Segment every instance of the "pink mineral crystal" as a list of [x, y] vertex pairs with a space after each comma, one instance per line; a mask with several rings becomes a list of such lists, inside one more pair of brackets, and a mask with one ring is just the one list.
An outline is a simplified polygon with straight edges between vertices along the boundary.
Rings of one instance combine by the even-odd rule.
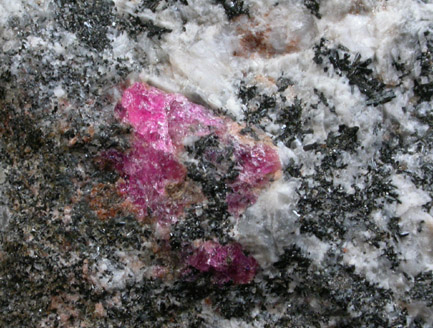
[[[181, 217], [186, 207], [204, 199], [199, 188], [187, 188], [186, 185], [191, 184], [187, 176], [187, 170], [181, 158], [185, 150], [185, 140], [195, 140], [212, 134], [217, 136], [222, 145], [229, 145], [235, 149], [233, 155], [239, 175], [232, 181], [227, 183], [231, 189], [226, 198], [229, 212], [237, 217], [248, 206], [255, 202], [261, 189], [280, 172], [281, 167], [278, 155], [274, 147], [269, 143], [254, 140], [239, 134], [241, 126], [226, 118], [218, 116], [202, 106], [190, 102], [183, 95], [167, 93], [143, 83], [136, 83], [124, 91], [121, 102], [116, 109], [121, 121], [132, 126], [134, 133], [132, 147], [126, 154], [108, 153], [108, 157], [113, 160], [115, 169], [123, 176], [123, 182], [119, 184], [120, 191], [137, 207], [138, 215], [143, 218], [149, 216], [157, 219], [160, 224], [172, 224]], [[215, 166], [218, 167], [217, 159], [214, 155]], [[191, 189], [195, 190], [196, 195], [191, 195]], [[179, 195], [183, 190], [185, 195]], [[174, 193], [169, 190], [180, 191]]]
[[252, 146], [248, 146], [240, 144], [235, 151], [235, 156], [241, 168], [239, 175], [234, 182], [229, 185], [234, 191], [227, 196], [227, 201], [230, 213], [239, 215], [247, 206], [256, 202], [258, 195], [257, 189], [262, 187], [269, 182], [270, 176], [281, 169], [281, 166], [278, 155], [275, 150], [271, 148], [271, 146], [264, 144], [259, 144]]
[[258, 266], [256, 260], [250, 256], [246, 256], [243, 252], [240, 244], [235, 243], [224, 246], [214, 241], [205, 241], [200, 245], [188, 259], [188, 264], [193, 267], [202, 272], [209, 272], [213, 273], [214, 281], [219, 284], [223, 284], [232, 281], [237, 284], [245, 284], [251, 282], [255, 275]]

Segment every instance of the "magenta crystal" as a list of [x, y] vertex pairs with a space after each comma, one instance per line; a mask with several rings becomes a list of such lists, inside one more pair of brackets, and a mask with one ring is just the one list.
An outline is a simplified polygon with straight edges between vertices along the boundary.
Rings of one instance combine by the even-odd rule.
[[269, 182], [269, 176], [280, 170], [281, 166], [278, 155], [275, 150], [271, 148], [271, 146], [264, 144], [259, 144], [252, 146], [239, 144], [235, 151], [236, 160], [240, 163], [241, 169], [237, 179], [229, 185], [233, 189], [233, 193], [228, 194], [227, 199], [229, 210], [232, 214], [238, 214], [248, 206], [257, 200], [258, 194], [257, 189], [262, 187]]
[[[131, 148], [124, 153], [109, 149], [103, 156], [121, 176], [117, 184], [118, 191], [125, 196], [127, 205], [136, 213], [139, 219], [150, 218], [156, 221], [156, 233], [158, 238], [169, 239], [171, 226], [185, 216], [185, 209], [197, 204], [215, 200], [209, 198], [218, 197], [218, 202], [225, 199], [229, 213], [236, 217], [257, 200], [260, 190], [281, 173], [281, 166], [278, 154], [269, 139], [264, 136], [252, 138], [241, 133], [242, 126], [227, 118], [215, 115], [212, 111], [189, 101], [183, 95], [167, 93], [143, 83], [135, 83], [124, 91], [122, 99], [115, 109], [120, 120], [133, 128]], [[253, 257], [245, 255], [240, 244], [234, 243], [222, 245], [215, 241], [191, 240], [186, 243], [197, 245], [187, 259], [186, 265], [199, 271], [212, 273], [214, 283], [223, 284], [231, 281], [236, 284], [249, 283], [254, 278], [258, 265]], [[214, 181], [225, 192], [216, 196], [212, 193], [213, 184], [209, 186], [207, 181]], [[203, 167], [192, 167], [193, 174], [187, 170], [187, 165], [195, 165], [194, 161]], [[203, 142], [210, 141], [210, 145], [198, 146]], [[188, 150], [184, 143], [189, 143]]]
[[[157, 218], [160, 224], [170, 224], [175, 222], [183, 215], [184, 208], [205, 197], [198, 191], [195, 196], [187, 193], [185, 185], [188, 181], [186, 168], [183, 164], [181, 158], [186, 138], [198, 138], [214, 134], [223, 145], [229, 145], [234, 148], [234, 157], [239, 173], [235, 180], [227, 183], [232, 191], [227, 194], [228, 211], [236, 217], [248, 206], [256, 201], [260, 189], [280, 172], [281, 166], [277, 152], [270, 143], [256, 141], [251, 138], [239, 135], [240, 126], [229, 119], [214, 115], [210, 110], [189, 101], [182, 95], [167, 93], [143, 83], [136, 83], [124, 91], [121, 102], [117, 108], [119, 119], [133, 127], [134, 135], [131, 150], [124, 154], [109, 153], [108, 157], [114, 160], [114, 166], [124, 178], [118, 189], [136, 206], [139, 218], [149, 217]], [[180, 197], [174, 197], [168, 190], [185, 190], [184, 195]], [[218, 166], [218, 156], [208, 152], [207, 156]]]
[[209, 272], [213, 273], [214, 281], [219, 284], [223, 284], [229, 281], [232, 281], [237, 284], [245, 284], [251, 282], [255, 275], [258, 266], [256, 261], [252, 256], [247, 256], [243, 253], [241, 245], [237, 243], [233, 243], [228, 245], [222, 245], [213, 241], [205, 241], [200, 245], [188, 259], [188, 264], [202, 272]]
[[120, 110], [120, 116], [123, 121], [130, 124], [138, 135], [140, 140], [152, 148], [161, 151], [174, 154], [182, 149], [183, 139], [187, 136], [205, 136], [216, 130], [221, 131], [225, 130], [223, 119], [216, 117], [208, 110], [203, 107], [190, 102], [183, 96], [179, 94], [169, 94], [155, 88], [142, 83], [135, 83], [134, 85], [125, 90], [121, 101], [121, 105], [124, 110]]
[[223, 120], [212, 115], [209, 111], [202, 107], [189, 102], [185, 97], [177, 94], [168, 94], [145, 84], [137, 83], [124, 91], [120, 108], [118, 108], [120, 119], [133, 127], [135, 133], [132, 148], [125, 157], [120, 172], [128, 178], [120, 187], [124, 193], [138, 208], [139, 216], [144, 217], [150, 215], [162, 221], [175, 222], [182, 212], [186, 204], [182, 199], [172, 200], [167, 193], [167, 187], [182, 184], [186, 178], [186, 169], [178, 159], [179, 152], [183, 149], [183, 139], [187, 136], [202, 136], [207, 135], [216, 130], [220, 131], [224, 130]]

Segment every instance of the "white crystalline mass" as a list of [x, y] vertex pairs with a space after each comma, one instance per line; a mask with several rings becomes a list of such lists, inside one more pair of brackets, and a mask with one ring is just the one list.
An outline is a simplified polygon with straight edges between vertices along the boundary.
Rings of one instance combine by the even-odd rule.
[[397, 205], [395, 212], [396, 216], [400, 217], [406, 213], [409, 209], [418, 208], [432, 200], [430, 197], [425, 191], [415, 188], [417, 187], [407, 178], [401, 175], [395, 175], [392, 180], [394, 185], [398, 188], [398, 191], [400, 195], [399, 199], [401, 203]]
[[143, 261], [139, 257], [140, 253], [134, 252], [116, 251], [115, 255], [118, 260], [116, 260], [105, 258], [100, 258], [90, 269], [89, 279], [96, 288], [108, 291], [119, 290], [124, 289], [128, 283], [132, 284], [139, 283], [144, 279], [142, 278], [151, 279], [153, 267], [146, 267]]
[[[230, 43], [229, 36], [225, 37], [221, 34], [221, 30], [216, 26], [212, 26], [205, 29], [198, 25], [188, 23], [185, 27], [186, 31], [179, 37], [170, 37], [167, 45], [169, 52], [169, 60], [174, 78], [178, 83], [182, 83], [181, 87], [187, 93], [196, 92], [201, 96], [206, 96], [206, 100], [216, 107], [221, 107], [224, 105], [220, 99], [227, 99], [232, 95], [228, 94], [221, 97], [221, 93], [230, 90], [234, 72], [229, 62], [224, 59], [230, 56], [232, 51], [229, 47], [225, 47], [226, 43]], [[206, 93], [200, 91], [205, 89]]]
[[266, 267], [277, 261], [284, 248], [295, 241], [296, 223], [298, 216], [294, 209], [298, 198], [295, 192], [297, 184], [296, 181], [290, 182], [277, 181], [267, 191], [263, 192], [256, 203], [248, 209], [244, 216], [239, 219], [236, 226], [236, 232], [235, 236], [242, 245], [251, 252], [262, 267]]
[[118, 268], [113, 262], [106, 258], [101, 258], [96, 264], [93, 268], [94, 273], [90, 276], [90, 280], [94, 285], [96, 287], [104, 290], [123, 289], [127, 281], [135, 278], [135, 277], [131, 269], [127, 267], [123, 267], [122, 269]]
[[23, 6], [23, 2], [18, 0], [19, 1], [15, 1], [5, 2], [0, 3], [0, 24], [2, 25], [6, 24], [7, 20], [11, 17], [15, 15], [20, 16], [24, 14]]
[[[177, 11], [164, 11], [155, 17], [150, 10], [140, 13], [139, 17], [145, 17], [153, 19], [161, 26], [168, 27], [174, 31], [165, 37], [160, 49], [155, 49], [151, 47], [142, 47], [148, 57], [157, 59], [150, 68], [145, 68], [141, 76], [153, 83], [170, 91], [181, 92], [185, 94], [199, 97], [215, 108], [223, 108], [233, 115], [238, 118], [242, 117], [242, 105], [237, 96], [237, 82], [245, 75], [251, 75], [268, 74], [267, 70], [268, 65], [279, 65], [280, 57], [267, 59], [257, 55], [247, 58], [233, 56], [234, 51], [239, 50], [239, 37], [237, 29], [245, 28], [254, 31], [260, 31], [270, 27], [270, 42], [277, 52], [283, 52], [284, 48], [292, 41], [296, 41], [304, 52], [310, 49], [317, 34], [317, 28], [314, 20], [302, 4], [296, 1], [290, 1], [273, 8], [273, 1], [251, 1], [249, 5], [250, 11], [257, 19], [254, 25], [249, 26], [245, 18], [241, 19], [239, 23], [232, 24], [227, 21], [223, 8], [210, 6], [208, 1], [194, 0], [188, 2], [188, 6], [179, 6]], [[138, 3], [134, 1], [119, 1], [114, 2], [120, 13], [133, 13]], [[127, 48], [128, 39], [116, 39], [116, 49]], [[188, 17], [188, 23], [183, 26], [181, 21], [182, 17]], [[307, 67], [311, 65], [307, 62], [308, 56], [303, 64]], [[305, 57], [301, 50], [298, 58]], [[273, 72], [279, 74], [281, 69]], [[155, 74], [156, 68], [159, 73]]]

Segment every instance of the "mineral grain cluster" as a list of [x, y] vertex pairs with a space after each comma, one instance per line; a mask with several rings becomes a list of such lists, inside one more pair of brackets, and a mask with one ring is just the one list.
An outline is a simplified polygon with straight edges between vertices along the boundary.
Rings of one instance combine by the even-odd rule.
[[[220, 219], [229, 220], [228, 216], [238, 217], [247, 207], [256, 201], [261, 189], [281, 175], [281, 164], [275, 147], [264, 137], [255, 139], [242, 134], [242, 126], [225, 117], [215, 115], [211, 110], [191, 102], [181, 95], [166, 93], [156, 88], [143, 83], [135, 83], [124, 91], [121, 101], [116, 108], [117, 115], [122, 122], [129, 125], [133, 128], [131, 147], [127, 152], [123, 153], [113, 150], [104, 153], [103, 157], [110, 161], [121, 177], [117, 183], [118, 190], [133, 206], [135, 214], [139, 220], [150, 220], [154, 225], [159, 238], [170, 240], [171, 226], [184, 219], [187, 209], [193, 207], [208, 207], [209, 203], [221, 203], [228, 213], [221, 213]], [[187, 262], [199, 271], [215, 273], [215, 281], [223, 283], [231, 280], [236, 283], [248, 283], [253, 278], [257, 267], [256, 261], [243, 253], [239, 244], [235, 243], [223, 246], [216, 240], [183, 240], [184, 244], [196, 244]]]

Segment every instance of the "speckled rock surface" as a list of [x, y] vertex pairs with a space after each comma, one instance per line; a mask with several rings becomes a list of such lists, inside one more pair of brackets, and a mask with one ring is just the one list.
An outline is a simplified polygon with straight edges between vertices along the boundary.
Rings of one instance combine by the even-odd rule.
[[[433, 4], [428, 0], [293, 0], [283, 1], [261, 0], [98, 0], [92, 1], [52, 0], [0, 1], [0, 327], [433, 327], [433, 108]], [[271, 178], [240, 213], [229, 212], [226, 198], [236, 174], [230, 154], [215, 166], [204, 154], [206, 149], [217, 152], [225, 149], [211, 137], [183, 139], [185, 150], [181, 163], [190, 162], [185, 177], [195, 181], [199, 187], [165, 188], [161, 191], [173, 198], [201, 194], [201, 198], [185, 203], [183, 214], [166, 229], [157, 225], [150, 215], [137, 212], [134, 202], [119, 190], [119, 183], [128, 177], [114, 165], [121, 157], [107, 159], [107, 154], [128, 154], [134, 150], [134, 124], [118, 118], [118, 105], [126, 89], [141, 81], [168, 92], [180, 94], [238, 126], [245, 139], [272, 143], [282, 167], [282, 176]], [[253, 266], [255, 275], [237, 281], [237, 261]], [[229, 269], [233, 276], [219, 281], [215, 276]]]

